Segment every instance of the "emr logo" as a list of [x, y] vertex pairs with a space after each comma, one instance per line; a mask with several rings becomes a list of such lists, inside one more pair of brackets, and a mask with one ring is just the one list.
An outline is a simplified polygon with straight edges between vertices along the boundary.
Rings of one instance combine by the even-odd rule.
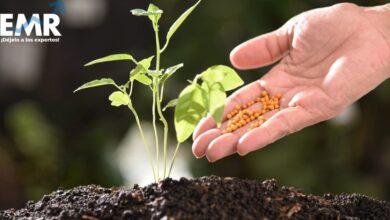
[[60, 23], [60, 17], [56, 14], [44, 14], [41, 16], [38, 14], [33, 14], [28, 22], [25, 14], [18, 14], [15, 18], [13, 14], [0, 14], [0, 36], [2, 37], [17, 36], [21, 36], [21, 33], [24, 31], [27, 36], [30, 36], [33, 30], [35, 31], [35, 36], [41, 37], [42, 36], [46, 37], [55, 36], [61, 36], [61, 34], [57, 28]]

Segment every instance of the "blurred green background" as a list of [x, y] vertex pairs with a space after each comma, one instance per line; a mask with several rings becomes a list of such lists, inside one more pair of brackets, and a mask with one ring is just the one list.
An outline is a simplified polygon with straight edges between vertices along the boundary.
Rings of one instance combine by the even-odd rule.
[[[45, 194], [59, 187], [67, 188], [85, 184], [98, 184], [109, 187], [137, 182], [141, 176], [150, 173], [142, 146], [136, 141], [137, 135], [130, 136], [128, 143], [124, 140], [134, 122], [127, 109], [110, 107], [107, 97], [111, 90], [107, 88], [100, 88], [75, 95], [71, 92], [81, 84], [96, 78], [111, 77], [118, 81], [126, 81], [130, 65], [125, 62], [105, 64], [86, 69], [82, 65], [93, 59], [115, 53], [131, 53], [137, 58], [146, 57], [154, 52], [154, 36], [148, 20], [130, 15], [129, 10], [135, 8], [146, 8], [150, 1], [140, 0], [64, 0], [66, 11], [61, 17], [61, 42], [56, 44], [0, 44], [0, 209], [21, 207], [29, 199], [38, 200]], [[267, 178], [276, 178], [280, 184], [302, 188], [307, 192], [318, 194], [327, 193], [356, 192], [382, 199], [390, 200], [390, 137], [389, 133], [390, 115], [390, 82], [387, 81], [334, 120], [316, 125], [289, 136], [263, 149], [244, 157], [232, 156], [210, 165], [206, 159], [196, 160], [191, 154], [190, 144], [181, 148], [182, 161], [177, 164], [187, 176], [220, 175], [263, 180]], [[162, 66], [170, 66], [184, 61], [185, 67], [169, 82], [166, 100], [173, 99], [195, 74], [214, 64], [229, 64], [229, 53], [238, 44], [250, 38], [276, 29], [293, 16], [310, 9], [332, 5], [339, 1], [291, 0], [276, 1], [266, 0], [204, 0], [173, 38], [168, 51], [163, 55]], [[45, 13], [50, 12], [49, 1], [1, 0], [0, 13]], [[165, 11], [161, 23], [161, 32], [165, 32], [173, 21], [195, 1], [171, 0], [152, 1]], [[150, 121], [151, 93], [143, 87], [135, 87], [136, 107], [144, 121]], [[260, 77], [270, 68], [264, 68], [253, 71], [239, 71], [248, 84]], [[384, 4], [386, 0], [349, 1], [366, 6]], [[123, 162], [119, 155], [124, 152], [141, 155], [129, 155], [141, 162]], [[142, 172], [137, 178], [132, 179], [132, 172]], [[117, 150], [126, 146], [136, 150]], [[172, 122], [172, 111], [168, 120]]]

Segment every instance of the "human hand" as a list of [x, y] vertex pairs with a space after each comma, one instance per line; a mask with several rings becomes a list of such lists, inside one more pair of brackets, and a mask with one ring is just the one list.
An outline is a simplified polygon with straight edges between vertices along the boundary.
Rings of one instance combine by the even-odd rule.
[[[280, 60], [269, 72], [260, 79], [238, 90], [227, 99], [224, 114], [224, 122], [221, 127], [217, 128], [214, 120], [210, 117], [203, 119], [198, 125], [194, 133], [193, 153], [198, 158], [206, 155], [209, 161], [213, 162], [229, 155], [236, 153], [243, 155], [263, 147], [289, 134], [300, 130], [306, 127], [334, 117], [347, 107], [376, 87], [390, 76], [390, 22], [389, 10], [380, 7], [366, 8], [346, 3], [342, 3], [331, 7], [312, 10], [301, 14], [293, 18], [276, 31], [256, 37], [236, 47], [231, 54], [231, 62], [238, 69], [252, 69], [268, 65]], [[243, 127], [231, 133], [221, 134], [228, 122], [226, 115], [233, 110], [235, 105], [242, 105], [255, 99], [263, 90], [267, 90], [272, 95], [283, 94], [280, 105], [280, 109], [267, 113], [268, 120], [259, 127], [247, 132], [247, 127]], [[262, 108], [258, 104], [252, 108]]]

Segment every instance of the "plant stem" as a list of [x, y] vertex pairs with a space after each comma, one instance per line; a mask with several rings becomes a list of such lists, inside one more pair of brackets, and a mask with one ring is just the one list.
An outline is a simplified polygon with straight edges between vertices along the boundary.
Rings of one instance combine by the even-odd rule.
[[197, 74], [194, 78], [193, 83], [196, 84], [197, 84], [198, 79], [202, 76], [199, 74]]
[[129, 93], [129, 97], [131, 97], [133, 90], [133, 82], [131, 82], [130, 85]]
[[[164, 161], [163, 178], [165, 178], [167, 169], [166, 170], [167, 160], [167, 152], [168, 132], [168, 124], [163, 114], [161, 109], [161, 105], [162, 97], [160, 99], [160, 90], [157, 79], [154, 79], [153, 81], [155, 85], [156, 101], [157, 110], [160, 117], [160, 121], [163, 123], [164, 127], [164, 142], [163, 149], [164, 153], [163, 157]], [[156, 72], [158, 73], [160, 70], [160, 59], [161, 55], [160, 46], [159, 33], [158, 26], [159, 25], [155, 24], [154, 29], [155, 33], [156, 47]]]
[[[168, 133], [168, 125], [167, 121], [164, 116], [161, 109], [161, 103], [158, 96], [157, 97], [157, 110], [160, 117], [160, 121], [163, 123], [164, 127], [164, 150], [163, 148], [164, 154], [164, 165], [163, 176], [165, 179], [166, 175], [167, 159], [167, 151]], [[158, 90], [157, 93], [158, 95]]]
[[158, 28], [155, 28], [155, 32], [156, 46], [156, 72], [158, 73], [160, 70], [160, 56], [161, 58], [160, 49], [159, 33], [159, 32]]
[[[156, 157], [157, 169], [157, 177], [158, 181], [160, 181], [160, 177], [159, 172], [160, 172], [159, 161], [159, 139], [156, 122], [156, 105], [158, 105], [157, 101], [158, 97], [157, 98], [158, 94], [156, 91], [158, 86], [158, 79], [154, 77], [153, 78], [152, 86], [153, 100], [152, 110], [153, 120], [153, 125], [155, 140]], [[158, 24], [154, 23], [153, 24], [153, 28], [155, 33], [156, 39], [156, 69], [157, 73], [158, 73], [160, 66], [160, 52], [158, 36]]]
[[180, 146], [180, 142], [178, 142], [176, 147], [174, 153], [170, 166], [168, 174], [168, 177], [170, 177], [173, 166], [176, 159], [177, 153]]
[[154, 179], [156, 182], [158, 181], [156, 175], [155, 169], [153, 164], [149, 147], [147, 143], [144, 135], [142, 126], [139, 119], [138, 115], [136, 111], [132, 105], [131, 102], [128, 106], [129, 110], [130, 109], [134, 116], [135, 117], [138, 128], [141, 135], [142, 141], [143, 139], [145, 149], [148, 157], [149, 162], [153, 172]]
[[[158, 181], [160, 180], [159, 171], [159, 141], [157, 128], [156, 123], [156, 97], [155, 88], [153, 88], [153, 102], [152, 109], [153, 121], [153, 125], [155, 140], [155, 146], [156, 156], [157, 180]], [[155, 79], [152, 80], [155, 81]], [[152, 83], [155, 84], [154, 82]], [[152, 86], [155, 87], [154, 85]]]
[[164, 93], [164, 82], [161, 86], [160, 93], [160, 104], [162, 102]]

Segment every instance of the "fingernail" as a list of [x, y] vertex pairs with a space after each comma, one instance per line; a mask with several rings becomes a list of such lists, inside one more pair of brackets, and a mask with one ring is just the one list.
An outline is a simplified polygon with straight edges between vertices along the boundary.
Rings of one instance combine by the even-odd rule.
[[216, 161], [214, 159], [210, 158], [207, 156], [206, 155], [207, 160], [211, 163], [214, 163]]
[[231, 51], [229, 56], [231, 57], [229, 58], [232, 58], [238, 50], [240, 48], [237, 46]]
[[[244, 136], [239, 139], [237, 147], [237, 154], [241, 156], [244, 156], [249, 153], [247, 152], [249, 151], [243, 150], [243, 140], [248, 134], [249, 133], [245, 134], [244, 135]], [[251, 130], [250, 132], [252, 132]]]
[[240, 156], [244, 156], [248, 154], [248, 152], [241, 151], [237, 151], [237, 152]]
[[199, 156], [195, 154], [194, 155], [196, 159], [200, 159], [204, 157], [204, 155], [201, 155]]

